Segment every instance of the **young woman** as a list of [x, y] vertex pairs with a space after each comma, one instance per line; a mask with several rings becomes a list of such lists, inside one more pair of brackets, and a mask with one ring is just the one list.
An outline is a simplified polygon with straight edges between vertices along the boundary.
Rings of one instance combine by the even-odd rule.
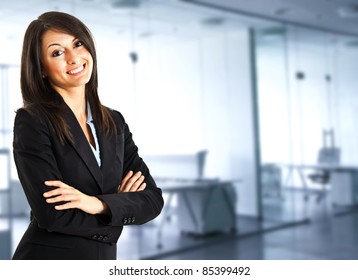
[[49, 12], [43, 14], [29, 25], [24, 37], [21, 67], [21, 87], [24, 107], [18, 110], [15, 118], [13, 150], [19, 178], [31, 208], [31, 221], [14, 254], [13, 259], [116, 259], [116, 244], [124, 225], [142, 224], [154, 218], [160, 213], [163, 206], [161, 191], [156, 185], [146, 165], [140, 157], [128, 126], [120, 113], [103, 106], [100, 102], [97, 91], [97, 65], [95, 47], [90, 31], [80, 20], [68, 14], [59, 12]]

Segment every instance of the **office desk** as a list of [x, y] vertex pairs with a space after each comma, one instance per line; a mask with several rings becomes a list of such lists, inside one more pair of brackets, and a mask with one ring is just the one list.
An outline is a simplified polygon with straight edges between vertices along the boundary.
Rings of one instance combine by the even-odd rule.
[[236, 231], [236, 221], [235, 200], [236, 196], [233, 185], [240, 180], [227, 181], [213, 180], [178, 180], [162, 182], [156, 178], [157, 185], [162, 188], [163, 194], [168, 194], [162, 213], [162, 218], [158, 227], [158, 248], [162, 247], [161, 240], [164, 226], [169, 217], [171, 204], [174, 196], [177, 196], [179, 206], [177, 209], [179, 231], [196, 236], [203, 236], [213, 232], [229, 230]]
[[305, 192], [304, 200], [308, 200], [308, 186], [304, 172], [304, 170], [313, 170], [326, 171], [330, 173], [330, 182], [332, 198], [332, 203], [339, 206], [353, 206], [358, 204], [358, 166], [348, 165], [319, 164], [318, 164], [277, 164], [282, 167], [288, 168], [287, 176], [284, 182], [285, 185], [288, 185], [290, 179], [292, 179], [293, 173], [295, 170], [298, 174]]

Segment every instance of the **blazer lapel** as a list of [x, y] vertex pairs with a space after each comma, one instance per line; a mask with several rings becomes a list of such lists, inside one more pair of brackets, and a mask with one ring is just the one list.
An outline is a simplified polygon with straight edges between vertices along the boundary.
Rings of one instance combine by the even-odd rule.
[[94, 155], [92, 151], [89, 143], [83, 132], [81, 127], [71, 109], [66, 105], [63, 114], [64, 119], [68, 125], [74, 139], [74, 143], [71, 141], [69, 141], [76, 151], [80, 157], [84, 162], [93, 176], [98, 186], [102, 191], [103, 185], [103, 176], [100, 168]]
[[[101, 131], [97, 129], [97, 136], [100, 148], [101, 160], [101, 167], [102, 173], [105, 179], [106, 174], [112, 172], [110, 171], [114, 168], [114, 164], [116, 159], [116, 136], [113, 136], [115, 135], [109, 137], [104, 135]], [[122, 176], [118, 173], [118, 177]], [[94, 126], [98, 127], [96, 124]]]

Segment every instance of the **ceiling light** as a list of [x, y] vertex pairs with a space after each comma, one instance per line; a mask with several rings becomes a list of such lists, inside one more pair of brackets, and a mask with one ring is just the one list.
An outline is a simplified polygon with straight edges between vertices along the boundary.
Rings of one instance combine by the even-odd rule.
[[221, 17], [209, 17], [211, 18], [207, 18], [201, 21], [201, 22], [203, 25], [213, 27], [222, 25], [225, 21], [225, 19]]
[[130, 8], [139, 8], [140, 6], [145, 0], [111, 0], [111, 7], [115, 9]]
[[286, 30], [284, 27], [280, 26], [273, 26], [275, 27], [270, 27], [262, 30], [261, 33], [262, 35], [266, 37], [277, 36], [283, 36], [285, 34]]
[[276, 9], [274, 12], [274, 14], [278, 16], [282, 16], [287, 15], [290, 11], [290, 9], [288, 8], [278, 8], [280, 9]]

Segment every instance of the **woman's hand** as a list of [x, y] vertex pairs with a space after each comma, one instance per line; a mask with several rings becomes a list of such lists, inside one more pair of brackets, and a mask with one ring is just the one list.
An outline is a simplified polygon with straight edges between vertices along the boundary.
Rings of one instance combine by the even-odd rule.
[[140, 171], [139, 171], [134, 174], [134, 172], [133, 171], [129, 171], [123, 179], [121, 184], [118, 190], [118, 192], [135, 192], [144, 190], [146, 186], [146, 182], [145, 184], [144, 181], [145, 178]]
[[[75, 208], [79, 209], [89, 214], [104, 214], [109, 213], [109, 209], [107, 205], [102, 201], [96, 197], [87, 195], [81, 192], [75, 188], [68, 185], [62, 182], [63, 181], [45, 181], [46, 186], [56, 187], [56, 189], [46, 192], [42, 195], [46, 198], [46, 203], [63, 203], [54, 207], [57, 210], [63, 210]], [[144, 190], [146, 186], [144, 182], [145, 177], [139, 171], [135, 173], [135, 175], [133, 171], [129, 171], [123, 179], [121, 184], [118, 190], [118, 193], [123, 192], [135, 192]]]
[[46, 198], [46, 203], [64, 203], [53, 207], [57, 210], [63, 210], [75, 208], [79, 209], [89, 214], [104, 214], [108, 213], [108, 206], [102, 201], [96, 197], [87, 195], [72, 187], [66, 184], [61, 181], [45, 181], [46, 186], [56, 187], [56, 189], [46, 192], [42, 195]]

